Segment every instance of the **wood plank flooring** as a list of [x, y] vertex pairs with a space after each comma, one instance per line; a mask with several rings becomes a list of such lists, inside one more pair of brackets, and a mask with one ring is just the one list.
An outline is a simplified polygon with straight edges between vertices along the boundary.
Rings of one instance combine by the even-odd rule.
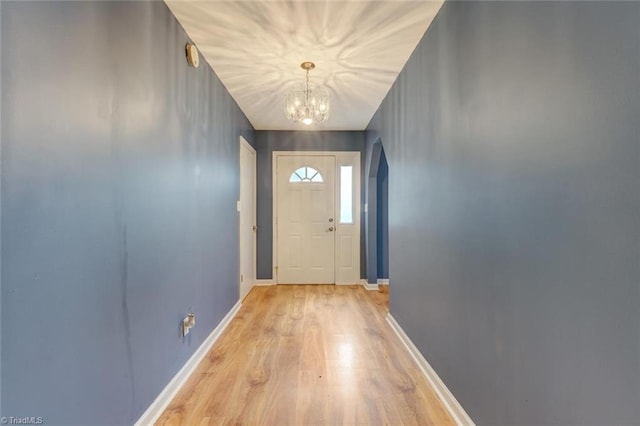
[[281, 285], [253, 288], [243, 302], [242, 308], [195, 372], [158, 421], [156, 425], [214, 425], [233, 424], [256, 425], [379, 425], [450, 425], [454, 424], [425, 379], [385, 320], [388, 303], [387, 287], [380, 291], [366, 291], [360, 286], [308, 285]]

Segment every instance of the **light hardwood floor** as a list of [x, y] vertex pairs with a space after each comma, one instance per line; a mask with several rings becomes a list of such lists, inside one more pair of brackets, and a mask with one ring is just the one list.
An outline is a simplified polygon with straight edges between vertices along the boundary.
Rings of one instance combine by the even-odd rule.
[[366, 291], [360, 286], [308, 285], [282, 285], [267, 287], [254, 287], [244, 301], [240, 311], [192, 376], [158, 421], [157, 425], [214, 425], [233, 424], [256, 425], [338, 425], [342, 424], [389, 425], [447, 425], [454, 424], [425, 379], [385, 320], [388, 303], [387, 286], [380, 291]]

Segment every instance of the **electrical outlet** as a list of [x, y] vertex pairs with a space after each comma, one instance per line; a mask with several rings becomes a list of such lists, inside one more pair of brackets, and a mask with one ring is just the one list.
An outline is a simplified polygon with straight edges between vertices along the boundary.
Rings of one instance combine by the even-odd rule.
[[194, 327], [195, 325], [195, 315], [193, 312], [189, 313], [187, 317], [184, 318], [182, 322], [183, 336], [187, 336], [189, 333], [190, 329]]

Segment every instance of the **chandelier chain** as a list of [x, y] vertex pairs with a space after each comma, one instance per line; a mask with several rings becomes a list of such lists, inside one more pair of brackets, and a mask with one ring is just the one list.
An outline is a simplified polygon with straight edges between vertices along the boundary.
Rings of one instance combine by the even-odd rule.
[[309, 85], [310, 78], [309, 73], [309, 69], [307, 69], [306, 72], [306, 89], [305, 94], [306, 100], [305, 105], [308, 109], [309, 101], [309, 90], [310, 92]]

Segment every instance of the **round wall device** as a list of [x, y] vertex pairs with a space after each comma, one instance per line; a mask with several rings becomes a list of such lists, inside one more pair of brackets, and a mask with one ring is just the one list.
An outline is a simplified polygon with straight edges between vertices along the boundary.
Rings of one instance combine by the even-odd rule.
[[199, 63], [199, 56], [198, 51], [195, 45], [191, 43], [187, 43], [186, 48], [186, 55], [188, 64], [193, 67], [198, 67]]

